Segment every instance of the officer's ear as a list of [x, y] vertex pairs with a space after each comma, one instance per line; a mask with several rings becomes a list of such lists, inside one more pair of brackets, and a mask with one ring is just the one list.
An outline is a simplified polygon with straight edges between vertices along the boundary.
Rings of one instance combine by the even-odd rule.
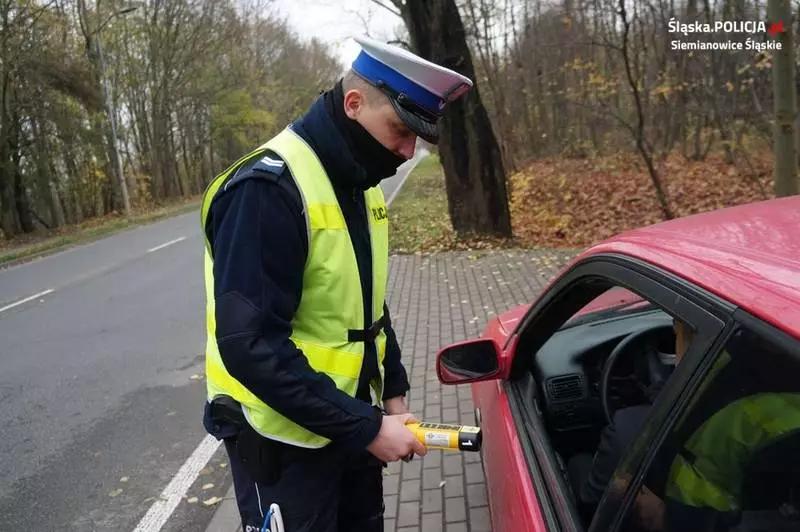
[[358, 89], [353, 88], [347, 91], [344, 95], [343, 103], [345, 114], [351, 119], [356, 120], [363, 110], [367, 103], [364, 94]]

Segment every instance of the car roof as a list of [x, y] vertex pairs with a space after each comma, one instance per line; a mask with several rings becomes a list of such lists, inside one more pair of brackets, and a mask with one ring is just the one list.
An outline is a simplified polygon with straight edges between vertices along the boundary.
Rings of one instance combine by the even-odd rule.
[[602, 242], [584, 251], [577, 260], [602, 253], [623, 254], [637, 258], [669, 271], [744, 309], [800, 339], [800, 196], [784, 198], [754, 203], [688, 216], [623, 233]]

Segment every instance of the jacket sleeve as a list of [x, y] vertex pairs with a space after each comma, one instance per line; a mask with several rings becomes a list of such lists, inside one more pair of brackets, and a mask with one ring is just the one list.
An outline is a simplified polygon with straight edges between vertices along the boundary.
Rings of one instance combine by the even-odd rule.
[[312, 369], [303, 354], [290, 339], [292, 318], [300, 303], [307, 243], [304, 218], [289, 193], [272, 181], [261, 179], [246, 179], [213, 201], [211, 214], [216, 308], [216, 336], [222, 360], [229, 373], [266, 404], [294, 422], [347, 448], [363, 449], [374, 439], [380, 428], [381, 420], [379, 411], [339, 390], [328, 376]]
[[388, 305], [384, 304], [384, 315], [390, 324], [384, 328], [387, 338], [386, 351], [383, 363], [384, 367], [384, 383], [383, 400], [406, 395], [410, 387], [406, 371], [401, 360], [401, 350], [394, 330], [391, 324]]
[[640, 405], [615, 411], [613, 423], [605, 427], [601, 433], [599, 446], [594, 456], [591, 470], [578, 489], [578, 494], [580, 501], [596, 506], [600, 500], [604, 492], [629, 444], [635, 439], [643, 426], [649, 412], [649, 405]]

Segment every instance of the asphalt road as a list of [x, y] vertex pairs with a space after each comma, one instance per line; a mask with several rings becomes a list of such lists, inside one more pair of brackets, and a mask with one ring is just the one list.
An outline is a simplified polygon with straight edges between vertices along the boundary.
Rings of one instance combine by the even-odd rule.
[[[194, 212], [131, 230], [22, 265], [0, 271], [0, 415], [0, 531], [45, 530], [93, 531], [98, 530], [133, 531], [207, 435], [201, 424], [205, 387], [203, 379], [204, 296], [199, 212]], [[160, 530], [204, 530], [216, 507], [202, 503], [212, 497], [222, 497], [230, 485], [223, 448], [219, 447]], [[387, 200], [403, 181], [410, 164], [382, 184]]]

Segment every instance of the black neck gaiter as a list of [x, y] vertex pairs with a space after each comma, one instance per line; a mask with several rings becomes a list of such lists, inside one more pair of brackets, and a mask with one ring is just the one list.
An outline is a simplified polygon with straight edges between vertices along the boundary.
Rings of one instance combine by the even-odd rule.
[[365, 176], [354, 185], [363, 190], [376, 186], [381, 180], [393, 176], [405, 159], [388, 150], [379, 142], [358, 122], [349, 118], [344, 112], [343, 91], [341, 81], [338, 81], [332, 90], [325, 93], [324, 98], [325, 107], [345, 141], [354, 159], [365, 170]]

